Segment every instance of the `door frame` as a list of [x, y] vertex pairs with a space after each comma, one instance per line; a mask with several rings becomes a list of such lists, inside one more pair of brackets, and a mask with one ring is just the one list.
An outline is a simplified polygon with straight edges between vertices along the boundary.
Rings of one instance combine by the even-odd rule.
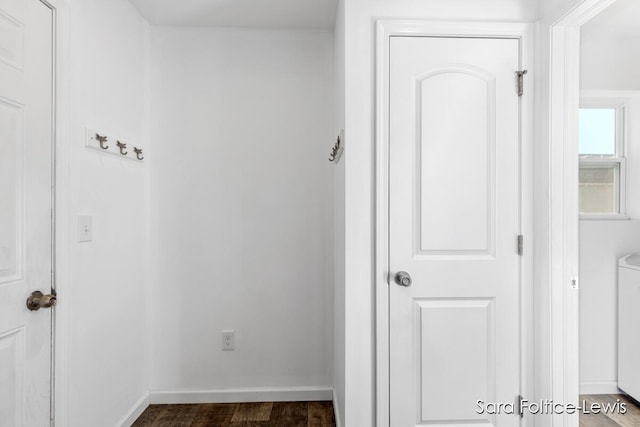
[[[450, 22], [419, 20], [378, 20], [376, 24], [375, 95], [375, 218], [375, 258], [374, 275], [375, 297], [375, 416], [377, 427], [390, 427], [390, 402], [389, 379], [390, 374], [389, 343], [389, 288], [390, 278], [389, 255], [389, 125], [388, 121], [389, 83], [389, 41], [392, 36], [428, 36], [513, 38], [520, 40], [520, 60], [522, 68], [528, 70], [524, 95], [521, 100], [521, 161], [521, 208], [520, 217], [522, 234], [533, 240], [533, 108], [534, 90], [532, 82], [535, 75], [532, 58], [533, 48], [533, 28], [531, 24], [515, 23], [468, 22]], [[533, 397], [533, 270], [533, 245], [528, 245], [525, 249], [520, 271], [521, 341], [521, 395]], [[533, 425], [527, 415], [522, 426]]]
[[[537, 150], [536, 156], [543, 159], [536, 168], [536, 175], [545, 177], [545, 195], [540, 196], [536, 214], [545, 224], [538, 231], [545, 234], [542, 241], [545, 247], [536, 263], [536, 270], [542, 277], [536, 281], [541, 291], [536, 303], [541, 331], [537, 337], [547, 350], [536, 351], [540, 382], [539, 389], [557, 401], [568, 402], [579, 402], [579, 219], [578, 196], [578, 115], [580, 92], [580, 27], [617, 0], [578, 0], [572, 8], [542, 21], [539, 42], [543, 49], [549, 49], [546, 58], [549, 72], [541, 82], [540, 102], [537, 107], [538, 127], [546, 140]], [[557, 414], [545, 419], [542, 425], [577, 427], [579, 420], [578, 414]]]
[[52, 327], [51, 394], [51, 425], [67, 426], [67, 350], [68, 328], [68, 311], [66, 298], [70, 281], [69, 252], [69, 166], [68, 145], [70, 134], [70, 17], [69, 0], [39, 0], [53, 11], [53, 50], [54, 110], [53, 173], [53, 186], [52, 195], [53, 210], [52, 214], [53, 244], [52, 284], [59, 298], [58, 303], [52, 310]]

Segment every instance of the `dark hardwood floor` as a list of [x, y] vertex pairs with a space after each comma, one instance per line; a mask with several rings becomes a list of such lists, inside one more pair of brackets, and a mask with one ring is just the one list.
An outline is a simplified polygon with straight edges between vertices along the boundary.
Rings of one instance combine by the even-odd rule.
[[637, 403], [623, 395], [583, 395], [579, 398], [586, 401], [589, 406], [592, 403], [604, 404], [608, 403], [615, 404], [617, 399], [626, 404], [627, 412], [624, 414], [614, 412], [605, 414], [580, 414], [579, 427], [636, 427], [640, 426], [640, 407]]
[[136, 421], [132, 427], [264, 427], [270, 426], [285, 427], [335, 427], [335, 420], [332, 402], [328, 401], [320, 402], [276, 402], [254, 403], [206, 404], [191, 405], [187, 404], [167, 405], [150, 405]]

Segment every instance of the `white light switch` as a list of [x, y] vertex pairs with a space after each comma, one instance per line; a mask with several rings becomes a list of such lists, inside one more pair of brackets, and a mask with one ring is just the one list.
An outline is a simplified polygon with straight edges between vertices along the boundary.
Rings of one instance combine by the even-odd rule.
[[87, 242], [92, 241], [92, 216], [78, 216], [78, 242]]

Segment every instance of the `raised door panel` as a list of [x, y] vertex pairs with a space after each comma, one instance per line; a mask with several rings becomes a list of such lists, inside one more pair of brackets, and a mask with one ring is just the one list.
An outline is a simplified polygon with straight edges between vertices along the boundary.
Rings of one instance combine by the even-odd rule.
[[417, 195], [419, 240], [418, 251], [422, 254], [492, 254], [495, 243], [494, 233], [495, 153], [495, 79], [492, 74], [479, 68], [460, 64], [454, 64], [435, 69], [418, 78], [416, 85], [416, 132], [418, 171]]
[[417, 401], [421, 402], [419, 419], [421, 423], [473, 423], [484, 422], [493, 424], [493, 417], [476, 413], [478, 399], [488, 402], [495, 401], [495, 324], [494, 299], [420, 299], [415, 301], [416, 340], [420, 343], [418, 350], [416, 372], [420, 372], [419, 394]]
[[23, 182], [22, 178], [24, 173], [23, 164], [23, 111], [20, 105], [4, 99], [0, 98], [0, 196], [3, 206], [0, 210], [0, 284], [20, 279], [22, 275], [23, 239]]
[[24, 328], [17, 329], [0, 334], [0, 427], [13, 427], [23, 425], [22, 415], [23, 399], [24, 394], [23, 383], [25, 375], [24, 366], [25, 355], [24, 354]]

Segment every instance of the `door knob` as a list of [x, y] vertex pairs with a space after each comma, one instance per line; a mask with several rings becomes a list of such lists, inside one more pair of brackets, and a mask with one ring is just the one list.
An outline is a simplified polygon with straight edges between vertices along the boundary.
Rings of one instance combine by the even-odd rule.
[[411, 286], [412, 282], [412, 280], [410, 274], [404, 271], [399, 271], [395, 276], [395, 281], [398, 285], [402, 286], [407, 287]]
[[49, 308], [55, 305], [57, 301], [56, 296], [51, 294], [44, 295], [41, 291], [34, 291], [27, 299], [26, 304], [27, 308], [32, 311], [36, 311], [42, 308]]

